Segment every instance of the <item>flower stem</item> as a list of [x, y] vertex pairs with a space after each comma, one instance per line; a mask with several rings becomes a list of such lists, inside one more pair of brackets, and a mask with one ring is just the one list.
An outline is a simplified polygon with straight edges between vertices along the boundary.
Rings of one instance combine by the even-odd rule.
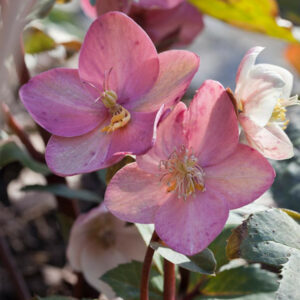
[[140, 300], [149, 300], [149, 291], [148, 291], [150, 272], [151, 266], [154, 253], [154, 249], [150, 247], [151, 242], [157, 241], [160, 239], [159, 238], [156, 232], [154, 231], [151, 239], [146, 252], [145, 256], [142, 270], [142, 274], [140, 290]]
[[167, 260], [165, 258], [164, 263], [164, 295], [163, 299], [166, 300], [175, 300], [176, 294], [176, 286], [175, 269], [175, 265]]

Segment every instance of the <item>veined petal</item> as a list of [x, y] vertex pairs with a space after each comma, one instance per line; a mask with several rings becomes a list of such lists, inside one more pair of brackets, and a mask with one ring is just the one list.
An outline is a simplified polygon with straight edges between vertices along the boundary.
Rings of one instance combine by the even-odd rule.
[[145, 30], [149, 35], [155, 44], [159, 46], [161, 42], [162, 43], [166, 43], [166, 41], [170, 40], [170, 44], [181, 45], [186, 45], [192, 42], [194, 39], [202, 30], [204, 28], [203, 17], [199, 10], [194, 6], [187, 2], [183, 2], [172, 9], [149, 9], [145, 11], [144, 16], [144, 21], [143, 26]]
[[257, 57], [264, 49], [264, 47], [261, 47], [257, 46], [248, 50], [244, 57], [243, 58], [238, 68], [237, 74], [236, 77], [236, 86], [237, 84], [236, 90], [236, 94], [237, 92], [238, 94], [240, 85], [242, 85], [246, 84], [246, 79], [247, 81], [248, 74], [254, 65]]
[[135, 106], [134, 110], [139, 111], [152, 111], [158, 109], [163, 104], [168, 105], [172, 105], [180, 100], [188, 87], [199, 66], [199, 57], [192, 52], [181, 50], [171, 50], [159, 54], [160, 72], [156, 82], [151, 90], [134, 104]]
[[294, 156], [293, 145], [284, 131], [280, 127], [275, 124], [270, 124], [264, 127], [260, 127], [255, 123], [248, 117], [240, 113], [239, 120], [244, 132], [249, 145], [254, 148], [260, 152], [266, 157], [271, 159], [280, 160], [286, 159], [290, 158]]
[[185, 0], [140, 0], [138, 5], [147, 8], [155, 8], [169, 9], [174, 7], [183, 2]]
[[131, 19], [124, 14], [119, 12], [109, 12], [95, 20], [88, 31], [81, 49], [79, 60], [79, 73], [82, 80], [91, 83], [101, 90], [105, 79], [109, 89], [116, 92], [118, 96], [120, 104], [129, 103], [138, 99], [151, 89], [158, 76], [159, 70], [159, 59], [155, 48], [152, 42], [145, 32]]
[[160, 111], [148, 112], [131, 112], [131, 118], [129, 123], [125, 126], [114, 131], [111, 135], [111, 142], [110, 146], [108, 150], [108, 158], [117, 155], [124, 155], [128, 154], [139, 155], [143, 154], [149, 150], [153, 145], [156, 135], [156, 129], [161, 113], [161, 109]]
[[156, 174], [159, 170], [159, 165], [161, 160], [167, 160], [174, 150], [179, 150], [182, 145], [186, 145], [186, 139], [184, 133], [183, 123], [184, 115], [186, 111], [186, 107], [183, 102], [179, 102], [172, 111], [166, 116], [163, 119], [159, 124], [157, 130], [157, 135], [156, 142], [152, 148], [144, 155], [140, 156], [137, 156], [136, 161], [139, 167], [144, 170], [151, 173]]
[[96, 1], [96, 8], [98, 15], [99, 16], [111, 11], [120, 11], [126, 13], [128, 13], [129, 10], [131, 5], [131, 0], [100, 0]]
[[230, 209], [235, 209], [250, 203], [256, 199], [269, 189], [274, 180], [275, 172], [269, 162], [257, 151], [245, 145], [238, 145], [233, 154], [226, 158], [223, 162], [205, 169], [205, 185], [207, 190], [212, 190], [225, 198], [228, 203]]
[[190, 197], [186, 200], [176, 198], [174, 194], [157, 211], [155, 218], [155, 229], [160, 238], [169, 246], [176, 251], [188, 255], [193, 255], [205, 249], [217, 236], [222, 230], [228, 217], [229, 210], [226, 202], [222, 197], [218, 197], [210, 191], [206, 190], [205, 192], [198, 192], [194, 197]]
[[46, 160], [50, 169], [55, 173], [62, 176], [66, 176], [90, 172], [103, 168], [105, 168], [114, 163], [121, 160], [122, 156], [115, 157], [115, 161], [107, 161], [107, 154], [111, 140], [111, 136], [101, 132], [101, 126], [86, 134], [78, 137], [67, 138], [55, 136], [52, 136], [49, 141], [46, 150]]
[[198, 158], [199, 162], [202, 167], [209, 165], [215, 164], [221, 161], [233, 152], [238, 142], [238, 124], [236, 115], [232, 104], [227, 93], [221, 84], [215, 81], [208, 80], [203, 83], [192, 101], [188, 110], [185, 122], [185, 126], [187, 133], [187, 138], [189, 142], [189, 146]]
[[104, 204], [114, 215], [123, 220], [140, 223], [154, 223], [154, 216], [158, 208], [164, 201], [168, 199], [169, 195], [166, 190], [165, 186], [162, 185], [158, 176], [153, 174], [147, 173], [139, 168], [138, 168], [136, 163], [127, 165], [115, 174], [106, 190]]
[[20, 91], [20, 97], [25, 106], [35, 121], [41, 126], [53, 134], [66, 137], [78, 136], [86, 133], [95, 128], [106, 118], [107, 114], [103, 106], [99, 103], [95, 103], [95, 97], [89, 93], [80, 80], [78, 75], [78, 71], [74, 69], [64, 69], [56, 68], [38, 75], [31, 79], [27, 84], [23, 85]]

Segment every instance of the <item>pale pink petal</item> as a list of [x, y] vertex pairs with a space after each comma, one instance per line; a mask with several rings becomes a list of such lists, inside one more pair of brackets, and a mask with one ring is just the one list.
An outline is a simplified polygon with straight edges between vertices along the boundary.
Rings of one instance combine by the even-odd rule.
[[177, 45], [186, 45], [191, 43], [194, 39], [204, 28], [203, 17], [202, 15], [196, 7], [186, 2], [184, 2], [179, 5], [171, 9], [156, 9], [146, 10], [144, 16], [144, 20], [143, 27], [148, 34], [156, 45], [159, 46], [170, 41], [170, 45], [174, 44]]
[[156, 8], [154, 7], [165, 9], [169, 9], [174, 7], [183, 2], [185, 0], [140, 0], [138, 3], [138, 5], [146, 8]]
[[199, 66], [199, 57], [192, 52], [181, 50], [171, 50], [159, 54], [160, 72], [157, 80], [153, 88], [136, 103], [134, 109], [138, 111], [152, 111], [159, 108], [162, 104], [171, 105], [179, 101], [188, 87]]
[[246, 79], [247, 79], [248, 74], [254, 65], [257, 57], [264, 49], [264, 47], [261, 47], [257, 46], [248, 50], [244, 57], [243, 58], [238, 68], [237, 74], [236, 75], [236, 79], [237, 89], [239, 88], [239, 84], [244, 84]]
[[158, 76], [159, 68], [159, 62], [156, 50], [151, 40], [141, 28], [131, 19], [124, 14], [119, 12], [109, 12], [95, 20], [88, 31], [81, 49], [79, 60], [79, 72], [80, 76], [83, 80], [93, 84], [101, 91], [105, 76], [109, 89], [114, 90], [117, 94], [121, 104], [134, 101], [142, 96], [151, 89]]
[[89, 284], [97, 290], [103, 293], [111, 299], [115, 296], [115, 294], [109, 285], [99, 279], [103, 275], [109, 270], [114, 268], [121, 264], [130, 262], [124, 255], [124, 254], [117, 249], [113, 247], [106, 249], [103, 248], [100, 243], [98, 243], [96, 236], [94, 240], [90, 240], [87, 244], [83, 245], [83, 249], [81, 257], [81, 269], [83, 273], [85, 278]]
[[[90, 238], [90, 234], [91, 229], [94, 225], [95, 221], [102, 218], [107, 214], [107, 210], [104, 205], [100, 205], [85, 214], [81, 214], [76, 220], [71, 229], [67, 250], [66, 252], [68, 260], [70, 263], [72, 268], [77, 271], [81, 271], [81, 257], [83, 249], [83, 245], [86, 245]], [[124, 226], [124, 221], [123, 224]]]
[[74, 69], [61, 69], [57, 68], [43, 73], [36, 76], [21, 88], [20, 93], [20, 97], [25, 106], [32, 116], [35, 121], [45, 129], [53, 134], [67, 137], [78, 136], [88, 132], [97, 127], [104, 119], [107, 115], [104, 106], [99, 103], [95, 103], [95, 99], [93, 95], [89, 93], [80, 80], [78, 75], [78, 71]]
[[55, 173], [62, 176], [66, 176], [90, 172], [103, 168], [105, 168], [121, 159], [123, 157], [116, 157], [114, 161], [107, 161], [107, 154], [111, 139], [111, 135], [101, 132], [102, 125], [89, 133], [78, 137], [66, 138], [56, 136], [52, 136], [49, 141], [46, 150], [46, 160], [50, 169]]
[[108, 152], [108, 158], [117, 155], [133, 154], [136, 155], [144, 154], [146, 152], [152, 147], [155, 140], [156, 130], [157, 124], [159, 120], [161, 113], [161, 109], [158, 113], [157, 111], [151, 112], [131, 112], [131, 117], [130, 121], [127, 125], [123, 127], [118, 129], [111, 134], [111, 143]]
[[288, 99], [290, 96], [292, 91], [293, 81], [293, 75], [288, 70], [278, 66], [269, 64], [259, 64], [260, 67], [263, 68], [267, 69], [273, 72], [278, 74], [282, 79], [285, 84], [282, 89], [282, 95], [279, 97], [282, 99]]
[[189, 142], [189, 146], [198, 158], [199, 162], [202, 167], [209, 165], [215, 164], [221, 161], [233, 152], [238, 142], [238, 124], [236, 115], [232, 104], [227, 93], [221, 84], [215, 81], [206, 80], [197, 92], [189, 107], [185, 122], [185, 126], [187, 131], [187, 138]]
[[270, 188], [274, 180], [275, 172], [269, 162], [257, 151], [245, 145], [239, 144], [233, 154], [217, 165], [205, 168], [205, 186], [207, 190], [212, 190], [217, 193], [226, 200], [229, 206], [229, 209], [235, 209], [250, 203], [255, 200]]
[[96, 8], [95, 6], [91, 5], [90, 0], [81, 0], [80, 2], [82, 10], [83, 10], [85, 14], [91, 18], [93, 18], [93, 19], [97, 17], [97, 13]]
[[249, 76], [242, 89], [240, 93], [237, 94], [237, 98], [242, 101], [243, 105], [243, 109], [244, 113], [248, 116], [257, 124], [261, 126], [265, 126], [269, 120], [272, 114], [274, 107], [279, 99], [280, 99], [285, 85], [283, 78], [276, 72], [274, 70], [263, 67], [263, 65], [259, 64], [253, 67], [249, 74]]
[[141, 156], [137, 156], [136, 160], [139, 167], [146, 171], [154, 174], [158, 173], [161, 160], [167, 160], [174, 150], [178, 150], [187, 143], [184, 134], [183, 123], [184, 115], [186, 111], [186, 107], [183, 102], [179, 102], [170, 114], [164, 117], [164, 118], [159, 124], [157, 131], [157, 135], [156, 142], [151, 150], [146, 153], [147, 154]]
[[114, 215], [123, 220], [140, 223], [154, 223], [154, 216], [158, 208], [169, 196], [164, 185], [162, 185], [159, 177], [153, 174], [147, 173], [139, 168], [138, 168], [136, 162], [131, 164], [127, 165], [115, 174], [108, 186], [105, 195], [105, 205]]
[[108, 12], [113, 11], [120, 11], [126, 13], [128, 13], [131, 5], [132, 0], [100, 0], [96, 1], [96, 7], [98, 15], [99, 16]]
[[145, 255], [146, 249], [146, 245], [142, 238], [137, 229], [135, 225], [132, 225], [128, 226], [124, 226], [122, 227], [122, 231], [118, 233], [115, 247], [128, 259], [128, 261], [134, 260], [143, 261]]
[[186, 200], [177, 198], [175, 194], [166, 201], [158, 210], [155, 216], [155, 229], [161, 239], [169, 246], [173, 249], [181, 253], [188, 255], [193, 255], [205, 249], [217, 236], [220, 233], [224, 226], [228, 217], [229, 210], [225, 200], [210, 191], [206, 190], [205, 192], [198, 192], [194, 197], [192, 196]]
[[266, 157], [271, 159], [280, 160], [286, 159], [290, 158], [294, 156], [293, 145], [286, 134], [280, 127], [275, 124], [271, 124], [264, 127], [261, 127], [254, 123], [251, 119], [244, 115], [240, 113], [239, 120], [241, 125], [244, 131], [249, 145], [254, 148], [260, 152]]

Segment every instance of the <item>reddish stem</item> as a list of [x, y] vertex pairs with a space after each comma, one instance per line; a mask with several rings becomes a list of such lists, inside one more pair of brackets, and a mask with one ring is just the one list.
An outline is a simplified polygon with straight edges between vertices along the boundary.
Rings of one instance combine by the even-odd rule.
[[140, 300], [149, 300], [149, 293], [148, 289], [149, 285], [149, 281], [151, 266], [154, 253], [154, 249], [150, 247], [151, 242], [157, 241], [160, 239], [159, 238], [156, 232], [154, 231], [150, 242], [147, 249], [145, 256], [142, 270], [142, 274], [140, 290]]
[[7, 124], [12, 130], [19, 138], [22, 142], [26, 148], [27, 150], [33, 158], [40, 162], [44, 162], [44, 155], [36, 150], [34, 146], [32, 144], [28, 136], [21, 126], [20, 126], [10, 112], [9, 108], [8, 107], [5, 103], [1, 103], [1, 106], [5, 121]]
[[176, 284], [175, 269], [175, 265], [167, 260], [165, 258], [164, 263], [164, 295], [163, 299], [166, 300], [175, 300], [176, 294]]
[[18, 299], [23, 300], [28, 300], [32, 298], [29, 291], [27, 287], [24, 279], [17, 267], [16, 263], [8, 246], [6, 240], [3, 236], [0, 236], [0, 255], [1, 261], [5, 267], [10, 276], [16, 290], [15, 290], [18, 295]]

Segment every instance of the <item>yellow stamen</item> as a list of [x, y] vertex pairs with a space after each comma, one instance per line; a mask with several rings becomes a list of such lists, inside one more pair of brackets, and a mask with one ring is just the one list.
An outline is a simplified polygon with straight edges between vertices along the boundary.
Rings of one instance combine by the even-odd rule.
[[130, 112], [116, 102], [118, 98], [117, 95], [114, 91], [110, 90], [105, 90], [102, 94], [100, 98], [102, 101], [105, 107], [108, 108], [110, 113], [111, 113], [112, 117], [109, 125], [101, 129], [102, 132], [106, 132], [109, 133], [114, 131], [127, 125], [131, 118]]
[[185, 201], [189, 195], [193, 195], [197, 190], [201, 191], [205, 191], [204, 178], [204, 171], [198, 164], [197, 158], [184, 147], [183, 145], [179, 151], [174, 151], [167, 160], [160, 161], [160, 169], [162, 172], [161, 182], [167, 185], [167, 192], [176, 192], [179, 198], [184, 198]]

